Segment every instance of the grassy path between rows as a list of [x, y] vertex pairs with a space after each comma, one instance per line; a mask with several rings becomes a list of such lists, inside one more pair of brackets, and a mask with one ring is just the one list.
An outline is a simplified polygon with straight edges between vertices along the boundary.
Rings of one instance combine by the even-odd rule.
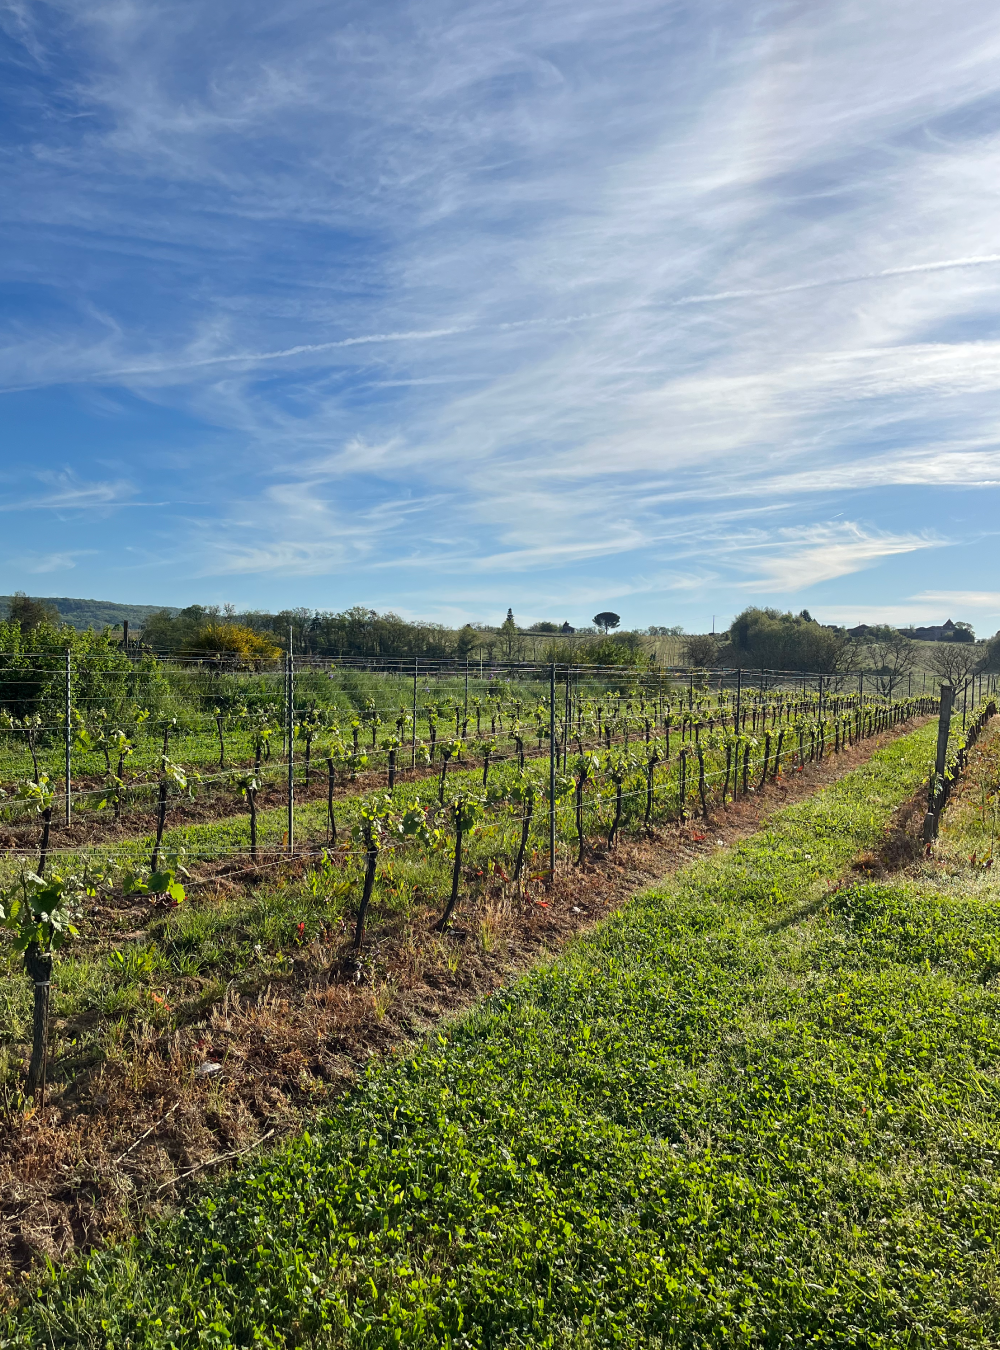
[[931, 725], [894, 741], [832, 787], [774, 816], [763, 832], [641, 895], [572, 948], [403, 1057], [377, 1065], [337, 1112], [294, 1144], [238, 1173], [178, 1219], [55, 1277], [0, 1333], [0, 1345], [72, 1347], [377, 1346], [522, 1347], [945, 1346], [997, 1344], [1000, 1129], [997, 896], [927, 898], [911, 886], [837, 885], [855, 856], [878, 845], [893, 810], [918, 788], [936, 729]]

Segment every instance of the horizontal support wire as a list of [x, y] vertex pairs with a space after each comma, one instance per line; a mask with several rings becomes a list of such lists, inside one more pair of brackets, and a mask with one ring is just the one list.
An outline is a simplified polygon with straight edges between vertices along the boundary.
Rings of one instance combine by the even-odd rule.
[[[135, 717], [121, 719], [127, 724], [133, 723], [148, 734], [154, 729], [174, 729], [176, 736], [217, 734], [217, 716], [223, 717], [226, 729], [251, 732], [267, 726], [249, 709], [239, 711], [204, 712], [204, 722], [198, 725], [175, 725], [175, 718], [145, 717], [135, 724]], [[310, 704], [302, 704], [295, 710], [303, 719], [316, 713], [339, 714], [362, 726], [395, 726], [405, 710], [407, 726], [412, 726], [410, 707], [404, 709], [397, 704], [361, 709], [342, 708], [331, 704], [321, 710]], [[728, 720], [733, 708], [732, 704], [689, 706], [683, 701], [663, 701], [663, 716], [690, 718]], [[879, 700], [850, 694], [831, 696], [823, 702], [846, 708], [886, 708], [933, 697], [916, 695], [908, 699]], [[819, 707], [818, 699], [744, 700], [744, 704], [769, 712], [791, 708], [814, 709]], [[22, 719], [0, 729], [5, 734], [48, 731], [63, 733], [66, 720], [60, 720], [26, 724]], [[461, 710], [461, 721], [475, 721], [476, 705], [470, 700], [468, 715], [457, 703], [439, 712], [432, 707], [435, 722], [454, 722], [455, 712]], [[504, 716], [514, 711], [509, 703], [495, 709], [479, 706], [480, 719]], [[547, 705], [540, 701], [531, 705], [515, 700], [530, 719], [537, 711], [547, 712]], [[641, 719], [645, 714], [641, 709], [616, 712], [622, 718]], [[427, 722], [428, 704], [418, 706], [418, 722]], [[586, 706], [594, 710], [608, 706], [608, 702], [587, 701]], [[105, 719], [109, 730], [121, 730], [110, 715]], [[634, 701], [623, 694], [615, 700], [619, 706]], [[317, 721], [318, 731], [331, 729]], [[657, 705], [654, 699], [647, 711], [654, 712]], [[310, 725], [303, 720], [296, 725]]]
[[[286, 776], [289, 765], [288, 757], [270, 758], [262, 763], [259, 770], [252, 770], [252, 766], [240, 765], [211, 774], [197, 773], [195, 787], [230, 782], [234, 775], [245, 775], [252, 771], [265, 778], [270, 774], [277, 778]], [[606, 751], [610, 748], [640, 747], [648, 743], [640, 738], [627, 741], [622, 737], [613, 736], [609, 747], [605, 738], [585, 742], [584, 752], [600, 749]], [[135, 793], [157, 789], [160, 783], [158, 777], [122, 783], [117, 793]], [[107, 784], [71, 789], [72, 800], [78, 801], [107, 792]], [[491, 765], [507, 764], [520, 757], [517, 751], [502, 751], [498, 749], [489, 755]], [[323, 747], [318, 744], [316, 757], [311, 760], [310, 775], [321, 781], [324, 772], [319, 766], [325, 763], [327, 757], [322, 753]], [[546, 748], [537, 749], [533, 747], [524, 749], [524, 757], [532, 761], [548, 758]], [[360, 751], [368, 758], [385, 756], [387, 761], [390, 751], [380, 748], [374, 749], [362, 747]], [[402, 765], [395, 770], [402, 779], [414, 772], [413, 768]], [[778, 733], [798, 730], [797, 723], [772, 729]], [[682, 748], [697, 748], [697, 740], [682, 742]], [[292, 766], [306, 767], [303, 759], [293, 759]], [[467, 740], [464, 744], [467, 749], [473, 749], [479, 742]], [[402, 744], [395, 750], [404, 752], [410, 746]], [[463, 760], [453, 760], [456, 772]], [[422, 778], [432, 778], [434, 772], [422, 774]], [[433, 770], [433, 762], [420, 768]], [[573, 735], [570, 740], [578, 742], [582, 739]], [[828, 734], [823, 742], [824, 747], [831, 738]], [[807, 724], [811, 728], [818, 725], [818, 721]], [[34, 808], [31, 803], [24, 803], [25, 807]], [[9, 806], [17, 806], [16, 801], [11, 801]], [[484, 735], [479, 740], [490, 739]], [[832, 739], [836, 741], [835, 730]], [[194, 779], [194, 771], [189, 771]], [[573, 754], [581, 753], [574, 749]]]
[[[92, 853], [101, 848], [110, 853], [131, 847], [145, 846], [149, 837], [141, 837], [115, 844], [50, 847], [47, 852], [51, 856], [74, 856], [85, 850]], [[230, 857], [249, 857], [248, 847], [213, 850], [184, 850], [183, 856], [192, 859], [218, 859]], [[508, 816], [508, 823], [522, 826], [527, 818], [541, 825], [544, 809], [533, 811], [530, 817], [526, 814]], [[333, 845], [317, 850], [315, 857], [336, 852], [342, 856], [366, 856], [366, 850], [347, 851]], [[747, 760], [747, 769], [756, 772], [775, 761], [777, 751], [768, 754], [766, 761], [761, 757]], [[647, 797], [648, 783], [644, 783], [621, 793], [623, 802], [633, 797]], [[828, 734], [813, 740], [811, 744], [814, 750], [823, 749], [836, 744], [836, 736]], [[661, 792], [669, 787], [669, 768], [673, 765], [679, 768], [680, 756], [679, 752], [676, 760], [665, 759], [657, 762], [668, 767], [667, 780], [658, 785]], [[37, 848], [16, 848], [5, 850], [10, 857], [26, 857], [37, 853]], [[797, 744], [781, 751], [780, 759], [797, 758], [800, 749]], [[687, 779], [688, 786], [686, 800], [694, 797], [697, 787], [697, 776], [693, 775]], [[705, 781], [722, 778], [726, 771], [721, 767], [716, 770], [705, 770]], [[730, 773], [742, 774], [743, 766], [742, 757], [738, 757], [738, 763], [731, 766]], [[610, 792], [601, 804], [613, 804], [618, 794]], [[695, 742], [690, 742], [684, 747], [686, 753], [696, 753]], [[439, 774], [428, 774], [420, 781], [433, 781]], [[363, 801], [363, 793], [346, 799], [357, 802]], [[297, 852], [294, 857], [315, 856], [310, 853]], [[174, 828], [206, 828], [201, 824]], [[544, 808], [545, 798], [540, 794], [539, 807]], [[569, 804], [571, 795], [567, 794], [561, 801]], [[248, 819], [248, 815], [240, 814], [237, 819]], [[264, 853], [268, 851], [262, 844], [257, 845]], [[321, 798], [311, 806], [322, 805]], [[816, 754], [811, 762], [815, 762], [820, 756]], [[603, 785], [606, 789], [609, 785], [606, 778]], [[594, 800], [592, 795], [588, 800], [593, 806]], [[679, 774], [675, 784], [679, 790]], [[447, 814], [447, 802], [442, 810]], [[383, 843], [382, 850], [391, 846]], [[657, 790], [654, 782], [654, 799]], [[157, 786], [155, 781], [148, 786]], [[283, 860], [289, 861], [286, 853]], [[641, 745], [645, 742], [632, 742]]]
[[[498, 676], [538, 675], [539, 681], [547, 679], [553, 662], [535, 659], [528, 661], [469, 660], [434, 657], [325, 657], [297, 653], [295, 659], [298, 673], [314, 671], [397, 676], [402, 679], [413, 679], [415, 658], [419, 663], [418, 678], [443, 677], [489, 679], [493, 684]], [[728, 680], [742, 680], [745, 693], [757, 692], [752, 682], [775, 680], [790, 683], [822, 680], [835, 686], [846, 681], [880, 678], [877, 670], [854, 669], [836, 672], [805, 671], [755, 666], [696, 668], [663, 664], [644, 668], [616, 665], [555, 662], [557, 676], [601, 676], [637, 683], [667, 678], [688, 683], [693, 675], [699, 682], [725, 685]], [[281, 675], [284, 656], [271, 661], [214, 655], [201, 651], [136, 654], [132, 651], [121, 653], [128, 661], [155, 660], [154, 669], [101, 668], [105, 654], [77, 656], [75, 669], [85, 675], [101, 674], [102, 678], [155, 678], [158, 667], [195, 677], [205, 673], [256, 676]], [[19, 664], [10, 654], [0, 653], [0, 677], [34, 674], [59, 675], [66, 648], [53, 651], [50, 665]]]

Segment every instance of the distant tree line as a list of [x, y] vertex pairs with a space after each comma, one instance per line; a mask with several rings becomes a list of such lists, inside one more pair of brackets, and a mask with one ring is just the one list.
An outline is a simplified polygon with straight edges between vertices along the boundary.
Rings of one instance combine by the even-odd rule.
[[290, 639], [296, 653], [334, 659], [449, 658], [512, 661], [536, 660], [599, 664], [648, 665], [650, 656], [648, 637], [680, 630], [655, 628], [642, 633], [609, 631], [620, 625], [620, 617], [608, 611], [596, 615], [593, 626], [575, 628], [566, 622], [541, 621], [523, 630], [510, 609], [499, 627], [469, 624], [456, 628], [429, 622], [412, 622], [391, 611], [381, 613], [361, 605], [337, 612], [296, 608], [273, 613], [256, 610], [239, 612], [232, 606], [221, 607], [192, 605], [176, 613], [164, 610], [150, 615], [142, 634], [142, 645], [151, 651], [175, 655], [226, 652], [244, 659], [258, 659], [287, 649]]
[[231, 605], [222, 608], [191, 605], [174, 616], [164, 611], [149, 616], [143, 634], [143, 643], [154, 650], [172, 653], [195, 652], [211, 645], [209, 629], [223, 624], [247, 630], [267, 640], [275, 649], [287, 649], [290, 635], [294, 650], [302, 654], [330, 657], [386, 658], [412, 655], [441, 657], [465, 654], [476, 644], [476, 634], [471, 628], [455, 631], [438, 624], [412, 623], [392, 612], [380, 613], [359, 605], [338, 613], [299, 608], [272, 613], [256, 610], [237, 612]]
[[[140, 636], [145, 651], [178, 655], [224, 653], [244, 662], [274, 659], [291, 643], [297, 653], [335, 659], [445, 658], [640, 666], [650, 665], [658, 637], [682, 635], [681, 627], [652, 626], [642, 631], [619, 631], [620, 615], [601, 610], [587, 628], [548, 620], [520, 628], [511, 609], [499, 627], [467, 624], [457, 628], [406, 619], [396, 613], [357, 606], [338, 612], [298, 608], [275, 612], [195, 605], [179, 610], [152, 611]], [[1000, 633], [988, 642], [976, 642], [972, 626], [960, 621], [918, 631], [863, 625], [850, 629], [816, 622], [806, 609], [795, 613], [751, 606], [735, 617], [726, 633], [687, 635], [682, 649], [684, 663], [691, 668], [777, 669], [835, 675], [860, 668], [876, 677], [886, 693], [892, 694], [919, 664], [946, 680], [960, 684], [973, 670], [1000, 670]], [[7, 642], [17, 633], [36, 633], [36, 644], [66, 645], [59, 615], [51, 603], [17, 593], [8, 600]], [[943, 635], [929, 641], [924, 634]]]
[[977, 642], [970, 624], [950, 622], [930, 631], [944, 636], [929, 640], [887, 625], [862, 625], [853, 629], [817, 623], [806, 609], [796, 614], [771, 608], [748, 607], [733, 620], [727, 633], [719, 635], [692, 635], [685, 641], [684, 658], [688, 665], [700, 668], [736, 667], [809, 672], [833, 676], [860, 669], [875, 677], [882, 692], [892, 695], [920, 663], [946, 682], [961, 684], [975, 672], [1000, 670], [1000, 632], [988, 642]]
[[[29, 597], [22, 590], [12, 595], [0, 596], [0, 616], [20, 621], [26, 617], [30, 625], [32, 615], [44, 612], [52, 622], [63, 622], [82, 632], [91, 629], [98, 632], [107, 627], [120, 627], [125, 619], [135, 629], [141, 629], [147, 617], [158, 608], [154, 605], [131, 605], [69, 597]], [[176, 609], [170, 609], [168, 613], [177, 613]]]

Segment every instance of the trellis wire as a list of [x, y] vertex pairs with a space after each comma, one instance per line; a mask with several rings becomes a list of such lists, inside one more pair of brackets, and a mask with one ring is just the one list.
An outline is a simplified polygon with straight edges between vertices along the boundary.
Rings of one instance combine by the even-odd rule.
[[[798, 749], [794, 744], [785, 750], [778, 749], [772, 758], [769, 746], [766, 757], [755, 757], [743, 763], [745, 767], [747, 762], [755, 775], [762, 767], [765, 775], [773, 757], [776, 775], [780, 770], [780, 765], [789, 759], [794, 760]], [[191, 858], [207, 858], [218, 860], [225, 858], [246, 856], [246, 848], [196, 850], [186, 849], [183, 856]], [[550, 784], [550, 873], [555, 859], [554, 844], [555, 798], [553, 786], [555, 755], [549, 754]], [[814, 754], [818, 748], [820, 759], [829, 744], [840, 744], [836, 726], [832, 734], [825, 729], [811, 741]], [[623, 801], [646, 794], [648, 789], [645, 784], [620, 794]], [[707, 783], [722, 778], [724, 770], [720, 768], [704, 770], [704, 778]], [[669, 772], [671, 760], [660, 761], [668, 770], [667, 780], [658, 787], [654, 784], [654, 797], [670, 787]], [[51, 848], [51, 854], [68, 855], [80, 854], [81, 849], [77, 847]], [[364, 850], [351, 850], [337, 849], [339, 856], [364, 856]], [[11, 857], [24, 856], [36, 850], [14, 849], [9, 851]], [[298, 856], [319, 856], [329, 852], [329, 848], [316, 851], [308, 850]], [[514, 814], [510, 818], [511, 825], [523, 824], [527, 816]], [[738, 795], [736, 784], [739, 771], [738, 757], [733, 769], [734, 794]], [[110, 857], [116, 850], [116, 845], [107, 845], [105, 851]], [[678, 756], [678, 771], [680, 767], [680, 755], [689, 753], [689, 746], [684, 746]], [[554, 713], [554, 702], [550, 706], [550, 732], [553, 725], [551, 718]], [[92, 845], [87, 851], [93, 853], [97, 851]], [[681, 813], [683, 817], [683, 802], [681, 802]], [[134, 839], [133, 844], [137, 845], [140, 841]], [[728, 768], [725, 774], [728, 780], [729, 773]], [[682, 790], [678, 781], [678, 791]], [[555, 744], [555, 738], [550, 743]], [[798, 750], [801, 755], [801, 745]]]
[[[694, 745], [698, 744], [696, 728], [704, 723], [694, 719], [695, 673], [668, 668], [639, 671], [631, 668], [552, 664], [545, 667], [533, 662], [491, 663], [487, 672], [480, 661], [484, 682], [488, 682], [487, 699], [495, 698], [498, 685], [507, 692], [548, 675], [549, 765], [550, 788], [549, 831], [550, 870], [556, 863], [554, 782], [561, 751], [564, 768], [568, 759], [570, 739], [583, 744], [579, 723], [582, 716], [580, 686], [612, 681], [618, 689], [589, 689], [588, 705], [598, 704], [598, 726], [604, 703], [617, 705], [616, 717], [605, 720], [605, 741], [598, 736], [597, 743], [604, 749], [620, 743], [617, 735], [612, 739], [609, 729], [612, 721], [624, 721], [624, 742], [628, 745], [629, 713], [622, 716], [621, 703], [629, 706], [633, 697], [640, 696], [644, 713], [647, 698], [652, 699], [656, 710], [653, 719], [645, 718], [646, 735], [662, 721], [668, 738], [674, 713], [669, 709], [677, 694], [676, 678], [685, 675], [688, 713], [680, 718], [679, 728], [683, 748], [685, 730], [696, 730]], [[857, 672], [859, 694], [844, 694], [844, 683], [855, 679], [855, 672], [834, 675], [764, 669], [753, 672], [758, 686], [755, 690], [743, 681], [744, 669], [711, 671], [699, 688], [699, 703], [712, 697], [712, 683], [719, 702], [707, 715], [710, 726], [714, 724], [713, 711], [725, 730], [730, 708], [722, 701], [727, 688], [734, 688], [736, 696], [732, 714], [735, 735], [744, 730], [748, 703], [754, 708], [754, 725], [757, 721], [756, 707], [761, 709], [761, 731], [770, 710], [774, 727], [779, 711], [791, 728], [790, 710], [802, 710], [805, 703], [811, 705], [814, 681], [820, 724], [823, 720], [824, 699], [835, 702], [835, 716], [841, 716], [848, 705], [859, 711], [891, 705], [885, 696], [876, 695], [864, 703], [864, 672]], [[295, 806], [295, 742], [296, 726], [295, 687], [296, 659], [307, 672], [324, 671], [331, 677], [338, 669], [377, 675], [401, 675], [406, 661], [361, 659], [336, 662], [314, 657], [293, 657], [290, 629], [289, 649], [285, 655], [285, 690], [283, 723], [287, 752], [273, 767], [275, 771], [287, 770], [287, 851], [294, 854]], [[66, 824], [71, 822], [74, 802], [93, 797], [100, 789], [85, 787], [74, 790], [72, 783], [72, 653], [65, 651], [65, 691], [64, 714], [60, 724], [43, 723], [31, 729], [35, 732], [62, 730], [64, 738], [64, 795]], [[197, 663], [174, 656], [160, 666], [175, 666], [173, 673], [245, 675], [256, 677], [269, 674], [258, 662], [249, 670], [237, 670], [220, 658], [206, 658], [201, 654]], [[467, 746], [470, 662], [423, 658], [425, 680], [464, 676], [464, 731]], [[412, 658], [411, 768], [415, 767], [417, 736], [417, 699], [422, 657]], [[381, 713], [398, 711], [398, 705], [386, 703], [382, 707], [344, 709], [358, 721], [370, 721], [374, 738], [375, 727], [383, 723]], [[557, 731], [555, 691], [557, 677], [565, 681], [565, 712]], [[155, 787], [149, 779], [122, 785], [120, 791], [138, 795]], [[225, 771], [216, 775], [199, 775], [201, 784], [223, 782], [230, 776]], [[206, 725], [196, 728], [177, 728], [176, 736], [207, 734]], [[18, 672], [51, 675], [51, 667], [21, 666]], [[722, 778], [722, 768], [703, 771], [706, 782]], [[514, 757], [494, 749], [490, 758], [497, 764]], [[150, 731], [169, 724], [169, 718], [150, 718]], [[534, 759], [540, 755], [522, 748], [520, 757]], [[238, 719], [226, 714], [231, 731], [236, 731]], [[98, 694], [81, 701], [95, 705], [99, 702]], [[818, 743], [824, 753], [828, 737], [823, 734]], [[622, 685], [642, 686], [623, 693]], [[577, 716], [576, 733], [572, 731], [574, 708]], [[794, 754], [794, 750], [781, 753], [782, 761]], [[577, 698], [571, 698], [571, 684], [576, 684]], [[754, 771], [760, 768], [762, 760], [752, 760]], [[668, 712], [663, 711], [665, 691], [667, 695]], [[269, 773], [261, 766], [261, 777], [266, 780]], [[995, 685], [994, 677], [987, 680], [988, 689]], [[372, 750], [372, 757], [389, 752]], [[525, 726], [525, 741], [531, 732]], [[112, 676], [127, 673], [114, 670]], [[773, 702], [764, 702], [769, 693]], [[982, 675], [978, 683], [982, 693]], [[670, 682], [664, 691], [664, 679]], [[494, 709], [494, 721], [500, 713]]]

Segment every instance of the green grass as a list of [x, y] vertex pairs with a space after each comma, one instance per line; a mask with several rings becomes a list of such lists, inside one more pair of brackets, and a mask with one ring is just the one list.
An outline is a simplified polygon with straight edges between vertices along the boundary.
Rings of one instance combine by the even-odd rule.
[[100, 1254], [51, 1280], [5, 1330], [8, 1344], [99, 1347], [334, 1346], [957, 1346], [997, 1344], [1000, 1210], [997, 1060], [1000, 1014], [993, 978], [996, 891], [967, 898], [926, 882], [829, 890], [855, 855], [876, 845], [892, 808], [919, 786], [934, 727], [900, 738], [836, 786], [777, 816], [763, 833], [639, 898], [570, 951], [399, 1060], [376, 1066], [339, 1112], [288, 1148], [243, 1170], [172, 1223], [154, 1226], [134, 1245]]

